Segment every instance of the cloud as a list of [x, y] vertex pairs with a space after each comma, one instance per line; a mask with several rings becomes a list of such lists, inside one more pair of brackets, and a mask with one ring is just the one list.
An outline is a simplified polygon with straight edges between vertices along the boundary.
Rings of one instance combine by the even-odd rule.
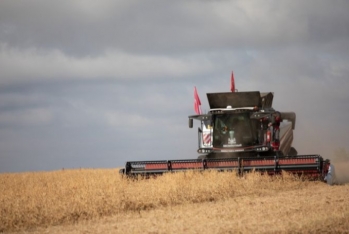
[[345, 9], [349, 7], [348, 2], [342, 1], [333, 4], [327, 1], [296, 1], [288, 2], [270, 1], [266, 2], [252, 1], [178, 1], [165, 2], [158, 0], [148, 1], [101, 1], [97, 3], [92, 1], [62, 1], [55, 3], [50, 3], [43, 1], [18, 1], [14, 3], [7, 1], [2, 1], [0, 9], [0, 28], [1, 32], [0, 41], [7, 43], [10, 47], [23, 48], [31, 47], [47, 50], [56, 49], [67, 55], [80, 56], [100, 56], [111, 49], [124, 52], [138, 54], [162, 54], [193, 53], [202, 50], [224, 50], [228, 47], [249, 47], [260, 48], [290, 45], [304, 43], [308, 45], [333, 43], [333, 41], [345, 41], [349, 34], [346, 24], [349, 19]]
[[30, 48], [22, 50], [11, 48], [3, 44], [0, 48], [0, 67], [3, 77], [0, 81], [1, 85], [15, 84], [19, 82], [26, 82], [48, 80], [55, 80], [57, 81], [66, 79], [70, 80], [79, 79], [85, 80], [94, 79], [135, 80], [136, 79], [159, 79], [165, 77], [169, 77], [180, 78], [186, 76], [196, 74], [199, 70], [201, 73], [210, 72], [213, 68], [212, 64], [209, 59], [196, 55], [185, 57], [172, 57], [160, 55], [134, 55], [112, 50], [100, 57], [86, 57], [80, 58], [70, 57], [57, 50], [42, 50], [35, 48]]
[[0, 113], [0, 125], [9, 127], [10, 126], [43, 126], [47, 125], [51, 123], [53, 119], [53, 115], [51, 111], [47, 109], [40, 108], [36, 108], [34, 109], [22, 110], [3, 112]]
[[107, 121], [107, 123], [114, 127], [123, 127], [127, 126], [128, 128], [132, 128], [149, 125], [151, 122], [150, 120], [138, 114], [122, 113], [124, 112], [116, 111], [109, 111], [105, 113], [105, 117]]

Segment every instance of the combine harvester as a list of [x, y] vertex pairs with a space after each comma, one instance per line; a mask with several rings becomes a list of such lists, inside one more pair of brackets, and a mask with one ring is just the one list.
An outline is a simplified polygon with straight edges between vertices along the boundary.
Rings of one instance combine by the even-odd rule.
[[177, 172], [191, 170], [204, 170], [235, 171], [240, 175], [253, 170], [272, 175], [279, 174], [283, 171], [316, 179], [323, 179], [326, 173], [327, 163], [320, 155], [297, 155], [297, 151], [292, 147], [293, 133], [295, 126], [296, 116], [294, 112], [278, 112], [272, 108], [273, 92], [263, 93], [258, 91], [246, 92], [236, 92], [232, 87], [232, 92], [220, 93], [207, 93], [210, 109], [207, 114], [202, 114], [199, 108], [200, 100], [195, 89], [196, 115], [189, 116], [189, 127], [193, 128], [193, 119], [200, 121], [201, 127], [198, 128], [198, 152], [200, 156], [196, 159], [170, 160], [144, 161], [132, 161], [126, 162], [125, 168], [121, 169], [120, 173], [128, 176], [143, 175], [155, 175], [170, 172]]

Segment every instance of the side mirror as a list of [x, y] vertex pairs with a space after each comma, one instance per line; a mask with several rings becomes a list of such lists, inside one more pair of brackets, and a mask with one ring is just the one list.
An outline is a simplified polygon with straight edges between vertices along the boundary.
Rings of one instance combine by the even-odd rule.
[[193, 119], [191, 118], [189, 118], [189, 128], [193, 128]]

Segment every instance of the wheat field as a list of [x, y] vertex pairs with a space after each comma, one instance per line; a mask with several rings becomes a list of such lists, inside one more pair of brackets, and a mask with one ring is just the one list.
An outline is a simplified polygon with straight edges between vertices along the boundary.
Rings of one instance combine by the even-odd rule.
[[232, 173], [219, 173], [214, 171], [177, 173], [169, 174], [155, 178], [134, 180], [123, 178], [118, 174], [118, 169], [76, 169], [45, 172], [11, 173], [0, 174], [0, 232], [41, 233], [184, 233], [214, 233], [291, 232], [349, 232], [349, 184], [329, 186], [319, 181], [309, 181], [286, 174], [275, 177], [264, 176], [257, 173], [250, 173], [241, 178]]

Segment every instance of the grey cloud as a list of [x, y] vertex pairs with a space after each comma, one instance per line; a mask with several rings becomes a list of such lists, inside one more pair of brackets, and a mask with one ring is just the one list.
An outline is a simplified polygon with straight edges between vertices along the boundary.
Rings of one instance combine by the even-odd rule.
[[[12, 118], [10, 124], [1, 118], [11, 112], [2, 111], [0, 115], [0, 122], [7, 126], [1, 126], [0, 139], [1, 153], [0, 162], [0, 171], [43, 170], [50, 170], [65, 167], [101, 167], [120, 166], [130, 157], [159, 159], [166, 149], [173, 148], [167, 157], [180, 157], [173, 155], [180, 150], [180, 146], [187, 137], [182, 136], [174, 141], [162, 141], [168, 136], [173, 139], [187, 127], [186, 114], [192, 112], [192, 105], [191, 98], [184, 96], [179, 98], [178, 93], [182, 93], [180, 85], [174, 85], [170, 90], [169, 85], [163, 85], [145, 84], [140, 86], [120, 85], [110, 82], [103, 83], [95, 82], [84, 82], [75, 84], [69, 83], [46, 85], [42, 87], [31, 88], [26, 91], [28, 96], [32, 93], [42, 92], [42, 96], [48, 100], [52, 121], [48, 124], [42, 121], [42, 113], [38, 113], [19, 115], [22, 119]], [[156, 88], [161, 90], [154, 99], [151, 94]], [[137, 150], [131, 145], [137, 144]], [[37, 164], [28, 162], [28, 158]], [[35, 126], [31, 121], [36, 119]], [[9, 103], [15, 103], [9, 98]], [[178, 107], [178, 102], [182, 103]]]
[[303, 43], [311, 44], [318, 43], [326, 43], [343, 38], [348, 38], [348, 30], [346, 26], [349, 17], [345, 10], [349, 7], [347, 1], [313, 1], [271, 2], [267, 4], [257, 1], [174, 1], [170, 2], [156, 1], [132, 1], [126, 4], [120, 2], [108, 1], [96, 3], [91, 1], [78, 2], [64, 1], [55, 2], [35, 1], [19, 1], [12, 5], [9, 1], [2, 1], [0, 10], [1, 32], [0, 40], [12, 47], [35, 47], [47, 49], [56, 49], [66, 54], [74, 56], [99, 55], [111, 48], [132, 53], [184, 53], [202, 50], [224, 49], [228, 47], [242, 47], [250, 46], [258, 48], [277, 45], [282, 46]]
[[20, 50], [4, 45], [0, 46], [0, 68], [2, 71], [2, 77], [0, 84], [4, 85], [15, 84], [24, 82], [73, 80], [75, 79], [88, 80], [93, 79], [100, 80], [107, 79], [118, 80], [143, 79], [158, 80], [164, 77], [169, 76], [178, 78], [197, 73], [198, 71], [202, 73], [209, 72], [214, 69], [212, 62], [209, 58], [200, 54], [195, 54], [188, 56], [179, 56], [175, 57], [155, 55], [132, 55], [112, 50], [100, 57], [87, 57], [81, 58], [69, 57], [57, 50], [49, 51], [40, 50], [33, 48], [29, 48], [25, 50]]
[[50, 124], [52, 120], [52, 113], [47, 109], [40, 108], [36, 108], [34, 109], [30, 109], [15, 111], [9, 111], [1, 113], [0, 114], [0, 126], [4, 126], [23, 125], [29, 125], [33, 126], [44, 125]]

